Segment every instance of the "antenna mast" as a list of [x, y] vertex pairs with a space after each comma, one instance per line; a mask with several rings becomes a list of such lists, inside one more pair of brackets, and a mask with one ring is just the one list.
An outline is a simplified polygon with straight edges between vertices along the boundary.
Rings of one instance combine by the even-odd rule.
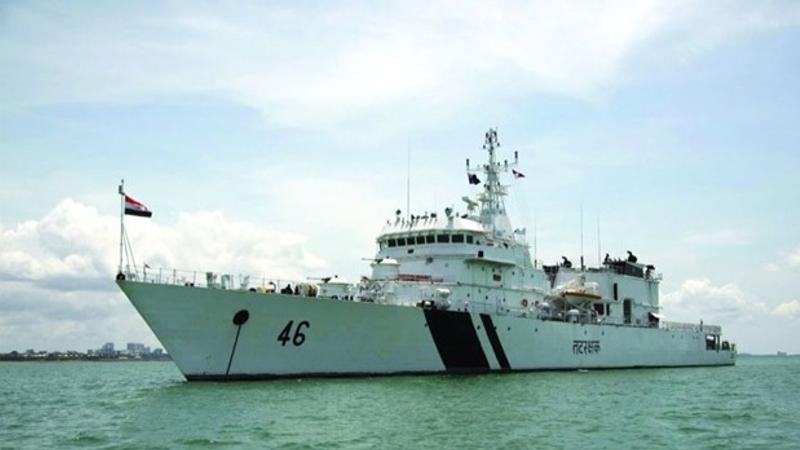
[[407, 187], [407, 204], [406, 208], [407, 220], [410, 220], [410, 169], [411, 165], [410, 142], [410, 136], [407, 139]]
[[485, 142], [482, 148], [488, 152], [488, 163], [479, 168], [472, 169], [467, 161], [467, 173], [483, 172], [486, 178], [483, 184], [484, 190], [478, 197], [481, 204], [480, 220], [484, 227], [491, 230], [494, 237], [499, 235], [511, 235], [510, 225], [506, 213], [503, 197], [507, 195], [507, 186], [501, 184], [499, 176], [500, 172], [508, 172], [518, 164], [518, 155], [516, 151], [512, 163], [506, 160], [501, 163], [496, 160], [496, 150], [500, 147], [496, 128], [488, 130], [485, 134]]
[[580, 240], [581, 268], [582, 272], [585, 268], [584, 259], [584, 251], [583, 220], [583, 203], [581, 200], [580, 205]]
[[597, 225], [597, 242], [598, 250], [597, 248], [598, 254], [598, 267], [602, 266], [601, 253], [601, 248], [600, 227], [600, 223], [599, 216], [598, 214], [596, 223]]
[[537, 211], [538, 210], [534, 209], [534, 239], [533, 243], [534, 249], [534, 267], [538, 267], [538, 246], [537, 242], [538, 228], [538, 218]]

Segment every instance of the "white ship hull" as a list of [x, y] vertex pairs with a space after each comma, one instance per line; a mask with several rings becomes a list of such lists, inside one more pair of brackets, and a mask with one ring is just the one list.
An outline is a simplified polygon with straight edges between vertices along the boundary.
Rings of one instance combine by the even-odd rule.
[[[172, 357], [187, 380], [256, 379], [301, 376], [334, 376], [550, 370], [734, 365], [736, 356], [735, 350], [706, 350], [705, 333], [701, 329], [685, 330], [547, 321], [517, 316], [441, 311], [410, 307], [243, 291], [199, 288], [126, 281], [118, 281], [119, 285]], [[239, 327], [233, 321], [236, 312], [247, 310], [248, 320]]]

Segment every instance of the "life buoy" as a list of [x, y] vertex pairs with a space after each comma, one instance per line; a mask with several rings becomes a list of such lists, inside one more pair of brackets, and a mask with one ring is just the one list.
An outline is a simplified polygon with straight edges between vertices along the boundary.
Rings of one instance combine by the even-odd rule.
[[523, 307], [527, 307], [528, 305], [528, 300], [523, 298], [521, 301], [522, 308]]

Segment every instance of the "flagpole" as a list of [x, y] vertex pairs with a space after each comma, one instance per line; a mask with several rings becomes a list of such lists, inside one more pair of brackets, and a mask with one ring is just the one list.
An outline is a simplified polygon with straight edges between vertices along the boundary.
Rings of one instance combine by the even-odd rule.
[[124, 179], [122, 179], [119, 187], [118, 192], [120, 196], [120, 232], [119, 255], [119, 260], [118, 273], [122, 275], [123, 261], [123, 255], [124, 223]]

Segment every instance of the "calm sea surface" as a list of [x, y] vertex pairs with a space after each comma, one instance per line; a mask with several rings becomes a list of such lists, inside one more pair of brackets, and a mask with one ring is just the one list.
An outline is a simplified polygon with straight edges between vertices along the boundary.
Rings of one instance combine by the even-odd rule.
[[221, 383], [186, 383], [172, 363], [0, 363], [0, 448], [377, 448], [631, 448], [800, 449], [800, 357], [740, 357], [737, 367], [513, 374], [509, 375], [404, 377]]

